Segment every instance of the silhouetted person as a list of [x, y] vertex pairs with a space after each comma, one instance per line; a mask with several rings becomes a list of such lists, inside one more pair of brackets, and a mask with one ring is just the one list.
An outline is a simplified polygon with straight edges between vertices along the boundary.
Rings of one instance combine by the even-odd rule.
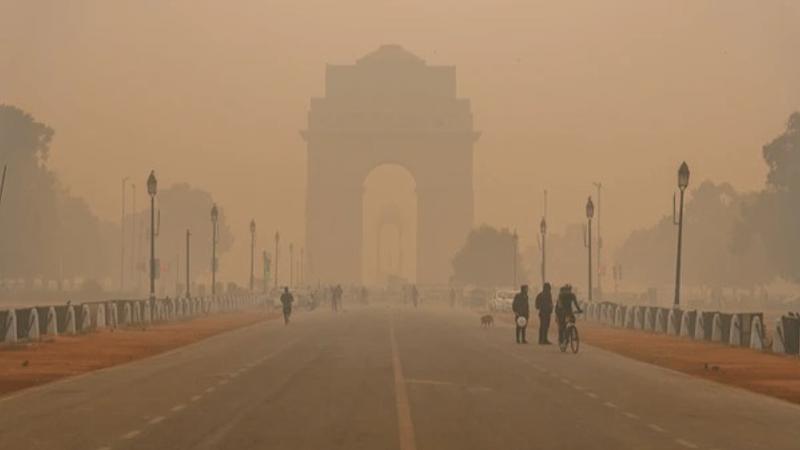
[[[527, 322], [529, 318], [529, 310], [528, 287], [527, 285], [522, 285], [519, 293], [516, 294], [512, 303], [512, 310], [515, 314], [516, 334], [516, 343], [527, 343], [526, 336], [526, 332]], [[520, 326], [519, 317], [524, 317], [525, 321], [525, 326]]]
[[333, 291], [333, 295], [334, 311], [338, 313], [338, 310], [342, 308], [342, 302], [343, 290], [341, 286], [342, 285], [338, 285], [334, 287]]
[[538, 344], [543, 345], [549, 345], [551, 344], [548, 339], [548, 335], [552, 312], [553, 310], [553, 302], [550, 283], [544, 283], [542, 292], [538, 294], [535, 300], [535, 307], [538, 311], [540, 325], [539, 328], [539, 333]]
[[416, 309], [418, 307], [419, 295], [416, 285], [412, 285], [411, 290], [412, 303]]
[[283, 313], [285, 324], [289, 324], [289, 318], [291, 314], [292, 310], [292, 305], [294, 301], [293, 295], [289, 292], [289, 288], [285, 286], [283, 294], [279, 297], [282, 305]]

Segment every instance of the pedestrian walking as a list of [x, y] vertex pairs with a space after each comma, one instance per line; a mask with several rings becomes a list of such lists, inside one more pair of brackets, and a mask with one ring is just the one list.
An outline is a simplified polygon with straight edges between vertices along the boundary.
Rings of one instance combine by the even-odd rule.
[[538, 345], [549, 345], [551, 344], [548, 339], [549, 328], [553, 309], [553, 302], [550, 283], [545, 282], [543, 286], [543, 290], [537, 296], [535, 300], [535, 307], [538, 311], [539, 319], [539, 330]]
[[416, 309], [418, 307], [419, 295], [416, 285], [412, 285], [411, 290], [411, 295], [413, 304]]
[[515, 314], [516, 332], [516, 342], [519, 343], [527, 344], [526, 333], [527, 322], [529, 318], [529, 310], [528, 285], [522, 285], [519, 293], [516, 294], [512, 303], [512, 310]]
[[292, 305], [294, 301], [293, 295], [289, 292], [289, 288], [285, 287], [283, 293], [280, 298], [282, 306], [285, 325], [288, 325], [290, 316], [292, 311]]

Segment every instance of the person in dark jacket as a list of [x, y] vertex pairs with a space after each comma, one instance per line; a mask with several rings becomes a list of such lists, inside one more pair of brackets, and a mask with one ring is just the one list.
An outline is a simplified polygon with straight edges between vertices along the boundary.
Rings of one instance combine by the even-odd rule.
[[[522, 285], [519, 293], [515, 295], [512, 305], [512, 310], [515, 314], [516, 332], [516, 343], [527, 343], [526, 336], [526, 332], [527, 322], [529, 318], [529, 310], [528, 287], [527, 285]], [[525, 321], [525, 326], [520, 326], [519, 317], [524, 317]]]
[[535, 300], [535, 307], [538, 311], [540, 324], [539, 329], [538, 345], [549, 345], [551, 344], [548, 339], [548, 335], [552, 312], [553, 310], [553, 302], [550, 283], [544, 283], [542, 292], [538, 294]]
[[290, 316], [292, 311], [292, 305], [294, 301], [293, 295], [289, 292], [289, 288], [285, 287], [283, 293], [280, 298], [282, 305], [283, 313], [285, 324], [288, 325]]

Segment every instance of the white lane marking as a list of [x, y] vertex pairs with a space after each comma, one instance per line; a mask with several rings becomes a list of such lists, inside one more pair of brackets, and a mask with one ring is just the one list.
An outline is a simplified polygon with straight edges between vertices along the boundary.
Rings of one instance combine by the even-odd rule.
[[171, 411], [176, 412], [183, 410], [186, 406], [184, 404], [180, 404], [175, 406], [171, 409]]
[[564, 384], [571, 385], [571, 383], [568, 379], [562, 378], [559, 380]]
[[692, 442], [681, 439], [676, 439], [675, 442], [687, 448], [695, 449], [699, 448], [696, 444], [692, 443]]
[[606, 407], [614, 409], [617, 408], [617, 405], [612, 402], [608, 401], [607, 400], [604, 404]]
[[578, 385], [573, 385], [572, 387], [577, 390], [580, 391], [586, 390], [585, 389], [585, 387]]
[[164, 416], [158, 416], [156, 417], [155, 417], [148, 422], [150, 425], [154, 425], [159, 423], [166, 419], [165, 418]]
[[202, 397], [202, 395], [194, 395], [191, 399], [192, 402], [195, 402], [201, 399]]
[[400, 450], [416, 450], [415, 437], [415, 433], [410, 411], [410, 404], [406, 389], [406, 382], [404, 378], [394, 328], [393, 316], [390, 316], [390, 339], [392, 355], [392, 361], [394, 380], [394, 387], [398, 426], [399, 446]]
[[649, 424], [648, 427], [649, 428], [652, 430], [657, 432], [664, 433], [666, 430], [659, 426], [655, 424]]
[[122, 439], [127, 440], [133, 439], [141, 433], [139, 430], [133, 430], [122, 436]]
[[207, 388], [205, 392], [210, 393], [214, 392], [216, 388], [212, 386], [212, 387]]
[[596, 399], [598, 399], [598, 395], [592, 392], [587, 392], [584, 394], [591, 398]]
[[219, 385], [224, 385], [228, 383], [228, 380], [227, 379], [223, 379], [218, 382]]
[[629, 412], [624, 412], [624, 415], [630, 419], [635, 420], [639, 420], [640, 418], [639, 416], [633, 413]]

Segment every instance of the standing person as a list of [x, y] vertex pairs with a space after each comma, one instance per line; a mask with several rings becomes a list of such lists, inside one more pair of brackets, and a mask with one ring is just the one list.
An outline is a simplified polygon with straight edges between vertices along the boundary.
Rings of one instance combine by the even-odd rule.
[[539, 329], [538, 345], [549, 345], [551, 344], [548, 339], [549, 328], [553, 309], [553, 303], [550, 283], [545, 282], [543, 286], [543, 290], [537, 296], [535, 300], [535, 307], [538, 311], [540, 324]]
[[340, 284], [335, 287], [334, 294], [335, 301], [336, 305], [336, 311], [337, 311], [342, 308], [342, 302], [343, 290]]
[[416, 285], [412, 285], [411, 290], [411, 295], [413, 304], [416, 309], [418, 307], [419, 295]]
[[[529, 310], [528, 285], [522, 285], [519, 293], [516, 294], [512, 303], [512, 310], [515, 314], [516, 332], [516, 342], [519, 343], [527, 344], [526, 333], [527, 322], [529, 318]], [[525, 318], [524, 325], [520, 326], [520, 318]]]
[[294, 301], [293, 295], [289, 292], [289, 288], [285, 287], [283, 293], [280, 298], [282, 304], [284, 320], [286, 325], [288, 325], [290, 316], [292, 311], [292, 305]]

